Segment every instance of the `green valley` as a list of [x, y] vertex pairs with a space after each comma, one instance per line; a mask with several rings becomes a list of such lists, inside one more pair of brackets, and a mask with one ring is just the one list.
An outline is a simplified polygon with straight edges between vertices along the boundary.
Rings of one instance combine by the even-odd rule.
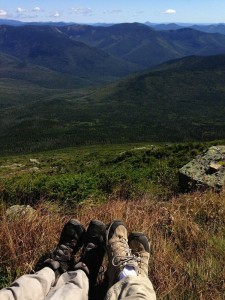
[[[79, 90], [48, 90], [44, 96], [44, 90], [39, 89], [35, 97], [34, 88], [23, 90], [24, 94], [18, 95], [18, 99], [22, 95], [27, 100], [20, 100], [19, 105], [5, 107], [8, 99], [1, 111], [0, 136], [1, 152], [5, 153], [38, 151], [77, 145], [111, 143], [144, 142], [167, 142], [200, 141], [220, 139], [224, 138], [225, 123], [224, 118], [225, 101], [224, 103], [225, 81], [224, 67], [225, 61], [224, 56], [215, 56], [213, 57], [191, 57], [167, 63], [154, 70], [135, 76], [131, 76], [119, 82], [102, 87]], [[8, 85], [7, 93], [4, 94], [6, 87], [2, 87], [1, 95], [10, 98], [15, 90]], [[42, 93], [41, 97], [37, 96]]]

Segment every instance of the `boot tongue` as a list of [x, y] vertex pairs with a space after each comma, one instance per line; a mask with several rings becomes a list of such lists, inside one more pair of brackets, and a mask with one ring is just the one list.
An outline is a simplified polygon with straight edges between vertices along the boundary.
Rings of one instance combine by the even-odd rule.
[[85, 249], [84, 255], [87, 251], [88, 252], [93, 249], [97, 247], [96, 246], [94, 243], [88, 243]]

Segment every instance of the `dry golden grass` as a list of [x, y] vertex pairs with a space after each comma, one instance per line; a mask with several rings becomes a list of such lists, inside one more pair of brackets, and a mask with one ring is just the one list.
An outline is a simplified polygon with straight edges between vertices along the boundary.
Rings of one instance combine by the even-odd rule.
[[136, 201], [111, 200], [106, 203], [98, 204], [88, 203], [78, 206], [68, 215], [68, 209], [66, 215], [55, 205], [44, 202], [37, 207], [37, 214], [31, 218], [19, 217], [13, 221], [6, 220], [3, 208], [1, 213], [0, 250], [0, 259], [2, 274], [1, 285], [9, 284], [15, 277], [31, 271], [40, 256], [53, 248], [56, 244], [61, 229], [66, 221], [72, 217], [79, 219], [86, 227], [91, 219], [99, 219], [106, 223], [114, 219], [122, 219], [126, 224], [129, 232], [134, 231], [140, 231], [145, 232], [151, 241], [152, 253], [149, 265], [149, 275], [154, 285], [158, 299], [177, 299], [222, 300], [225, 292], [225, 225], [225, 193], [217, 194], [209, 192], [205, 194], [198, 193], [183, 195], [173, 199], [169, 202], [160, 202], [148, 198]]

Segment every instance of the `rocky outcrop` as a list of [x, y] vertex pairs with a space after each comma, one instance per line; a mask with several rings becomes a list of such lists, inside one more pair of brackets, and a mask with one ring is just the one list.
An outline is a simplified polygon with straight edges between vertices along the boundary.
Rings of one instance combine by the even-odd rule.
[[212, 188], [216, 191], [220, 191], [225, 185], [225, 146], [213, 146], [205, 152], [198, 156], [193, 160], [184, 166], [179, 170], [179, 178], [180, 186], [183, 191], [189, 191], [195, 189], [205, 190], [207, 188]]
[[5, 214], [7, 219], [9, 220], [13, 220], [20, 216], [21, 219], [21, 216], [27, 217], [29, 218], [34, 216], [35, 213], [36, 215], [36, 210], [34, 209], [29, 205], [13, 205], [7, 209]]

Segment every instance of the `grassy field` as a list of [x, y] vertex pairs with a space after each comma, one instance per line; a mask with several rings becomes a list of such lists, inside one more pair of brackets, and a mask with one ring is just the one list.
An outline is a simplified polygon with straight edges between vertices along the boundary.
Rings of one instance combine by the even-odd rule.
[[224, 296], [224, 273], [225, 269], [224, 240], [224, 225], [225, 193], [219, 194], [208, 193], [204, 194], [196, 193], [191, 195], [183, 195], [173, 198], [170, 202], [159, 201], [151, 197], [143, 197], [139, 200], [128, 200], [118, 199], [99, 204], [87, 203], [74, 207], [65, 215], [63, 209], [52, 203], [42, 202], [37, 207], [37, 212], [32, 218], [19, 216], [12, 222], [6, 219], [3, 206], [1, 210], [0, 254], [1, 258], [0, 270], [1, 286], [8, 285], [14, 278], [31, 271], [41, 256], [55, 247], [61, 229], [66, 220], [72, 217], [79, 219], [86, 227], [91, 219], [99, 219], [106, 223], [114, 219], [122, 219], [126, 222], [128, 231], [142, 231], [146, 233], [151, 241], [152, 247], [152, 253], [149, 266], [149, 276], [153, 283], [158, 299], [222, 300]]

